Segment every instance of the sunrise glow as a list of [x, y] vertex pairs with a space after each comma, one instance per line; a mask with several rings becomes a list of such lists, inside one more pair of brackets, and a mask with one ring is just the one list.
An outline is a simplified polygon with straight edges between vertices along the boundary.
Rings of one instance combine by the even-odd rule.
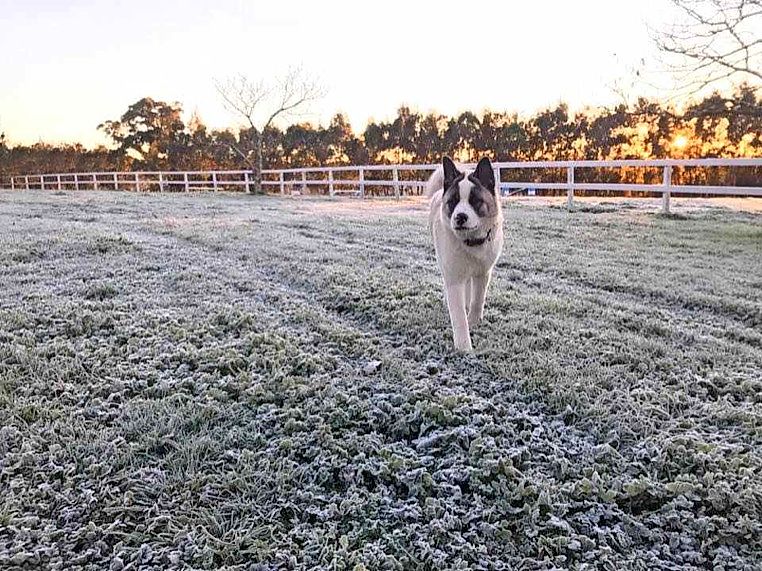
[[688, 144], [688, 138], [684, 135], [677, 135], [672, 142], [672, 146], [678, 150], [682, 150], [686, 148]]

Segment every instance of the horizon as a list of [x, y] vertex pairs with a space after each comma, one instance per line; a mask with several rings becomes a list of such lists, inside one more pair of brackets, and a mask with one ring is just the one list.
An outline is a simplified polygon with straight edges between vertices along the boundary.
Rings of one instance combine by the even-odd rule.
[[[317, 130], [327, 128], [334, 117], [341, 116], [348, 122], [354, 135], [361, 137], [368, 125], [384, 122], [392, 122], [397, 118], [399, 109], [406, 108], [412, 112], [424, 116], [431, 114], [441, 114], [446, 120], [455, 119], [463, 113], [472, 113], [477, 117], [482, 118], [486, 113], [500, 114], [511, 116], [515, 115], [519, 121], [527, 120], [545, 111], [553, 110], [566, 104], [570, 118], [582, 113], [589, 117], [612, 111], [612, 106], [601, 105], [597, 106], [584, 105], [574, 109], [564, 101], [558, 101], [524, 114], [507, 109], [484, 108], [479, 110], [471, 109], [463, 109], [451, 115], [440, 113], [437, 109], [424, 110], [413, 107], [404, 103], [395, 106], [394, 112], [381, 118], [369, 117], [363, 125], [357, 126], [349, 120], [346, 113], [340, 110], [329, 114], [325, 118], [318, 121], [312, 120], [299, 120], [287, 121], [277, 127], [283, 132], [292, 125], [299, 125], [311, 127]], [[64, 147], [69, 146], [81, 145], [87, 150], [96, 150], [102, 147], [113, 149], [119, 148], [117, 144], [104, 134], [100, 138], [104, 139], [92, 145], [86, 145], [82, 141], [66, 140], [53, 140], [39, 139], [35, 141], [18, 142], [8, 137], [6, 131], [6, 144], [9, 148], [22, 147], [29, 147], [39, 144]], [[232, 125], [217, 127], [210, 127], [201, 117], [203, 126], [210, 131], [221, 132], [227, 131], [236, 135], [249, 128], [240, 121], [238, 125]], [[161, 101], [170, 104], [180, 103], [182, 110], [182, 115], [186, 128], [190, 127], [189, 123], [193, 115], [179, 101]], [[700, 102], [702, 98], [693, 98], [684, 102], [683, 106]], [[679, 107], [664, 106], [663, 109], [676, 109], [680, 112]], [[659, 103], [665, 102], [654, 98], [647, 100]], [[158, 99], [144, 96], [158, 102]], [[0, 134], [4, 133], [0, 124]], [[99, 135], [103, 132], [98, 130]]]
[[[2, 19], [10, 32], [0, 39], [0, 49], [9, 54], [6, 77], [19, 78], [0, 95], [0, 132], [5, 132], [9, 145], [80, 144], [88, 148], [112, 143], [96, 126], [104, 121], [118, 119], [130, 105], [144, 97], [181, 104], [186, 121], [195, 112], [210, 130], [237, 130], [242, 122], [224, 108], [213, 82], [241, 72], [252, 79], [275, 76], [296, 65], [321, 81], [328, 93], [306, 114], [278, 126], [296, 123], [327, 124], [333, 116], [341, 112], [357, 134], [371, 121], [384, 121], [394, 117], [399, 107], [406, 106], [418, 112], [456, 116], [465, 110], [480, 114], [487, 110], [527, 116], [565, 102], [571, 112], [609, 107], [622, 102], [613, 85], [634, 80], [632, 70], [641, 65], [652, 69], [656, 52], [647, 31], [669, 15], [669, 3], [617, 6], [598, 0], [589, 0], [572, 6], [546, 0], [519, 6], [488, 6], [482, 2], [467, 12], [475, 26], [466, 26], [460, 13], [433, 4], [408, 6], [398, 0], [368, 16], [364, 8], [335, 1], [317, 6], [291, 1], [288, 9], [266, 6], [260, 9], [242, 1], [224, 0], [212, 10], [197, 0], [188, 4], [173, 1], [156, 6], [142, 0], [126, 10], [82, 0], [61, 6], [49, 0], [39, 0], [5, 9]], [[630, 87], [626, 96], [664, 100], [666, 96], [646, 80]], [[373, 18], [375, 35], [358, 48], [352, 46], [365, 38], [355, 31]], [[268, 53], [267, 60], [251, 63], [249, 54]], [[399, 63], [413, 57], [416, 61], [407, 66]], [[30, 45], [28, 37], [43, 38]], [[506, 49], [507, 56], [493, 56]], [[520, 51], [528, 56], [510, 57]], [[370, 86], [358, 92], [358, 85]]]

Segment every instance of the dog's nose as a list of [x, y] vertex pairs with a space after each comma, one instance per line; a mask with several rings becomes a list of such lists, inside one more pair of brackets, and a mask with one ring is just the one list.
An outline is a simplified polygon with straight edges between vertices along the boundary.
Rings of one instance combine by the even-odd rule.
[[462, 213], [458, 213], [455, 217], [455, 222], [457, 227], [463, 226], [467, 222], [468, 218], [467, 214], [460, 212]]

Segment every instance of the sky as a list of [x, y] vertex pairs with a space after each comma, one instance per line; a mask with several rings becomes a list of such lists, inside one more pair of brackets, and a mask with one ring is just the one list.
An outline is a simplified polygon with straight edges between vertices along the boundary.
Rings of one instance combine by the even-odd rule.
[[478, 113], [486, 108], [528, 114], [564, 101], [573, 109], [620, 102], [611, 85], [629, 83], [633, 69], [656, 55], [646, 24], [658, 25], [667, 8], [667, 0], [559, 0], [446, 2], [402, 0], [363, 1], [143, 0], [0, 0], [0, 128], [12, 144], [80, 142], [88, 147], [108, 142], [97, 126], [104, 121], [118, 118], [141, 97], [180, 102], [188, 117], [194, 110], [210, 128], [237, 127], [241, 120], [225, 109], [213, 83], [236, 74], [268, 79], [296, 66], [320, 80], [327, 94], [298, 120], [327, 123], [337, 111], [346, 114], [355, 131], [361, 132], [369, 119], [389, 120], [403, 103], [422, 112], [435, 111], [450, 115], [469, 109]]

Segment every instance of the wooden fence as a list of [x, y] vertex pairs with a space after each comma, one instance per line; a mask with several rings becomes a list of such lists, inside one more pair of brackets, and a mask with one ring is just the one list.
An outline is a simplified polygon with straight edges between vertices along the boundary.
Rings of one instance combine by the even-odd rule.
[[[752, 185], [718, 184], [673, 184], [673, 174], [676, 170], [703, 169], [720, 169], [737, 171], [753, 169], [755, 173], [762, 169], [762, 158], [700, 159], [513, 162], [493, 162], [496, 183], [502, 194], [513, 194], [520, 191], [553, 190], [566, 191], [568, 206], [572, 207], [575, 191], [591, 191], [615, 193], [646, 192], [661, 195], [664, 211], [668, 211], [672, 194], [689, 195], [722, 195], [762, 197], [761, 176], [750, 177], [756, 182]], [[384, 193], [398, 198], [404, 195], [420, 194], [428, 177], [437, 166], [432, 164], [419, 165], [372, 165], [270, 169], [263, 171], [263, 184], [267, 189], [281, 194], [306, 193], [314, 191], [332, 196], [349, 195], [364, 198], [370, 194]], [[10, 177], [7, 183], [12, 190], [121, 190], [166, 192], [171, 191], [251, 191], [254, 185], [252, 171], [242, 170], [224, 171], [147, 171], [38, 174]], [[625, 180], [624, 170], [648, 172], [649, 176], [639, 175], [636, 182], [607, 182], [605, 173], [616, 181]]]

